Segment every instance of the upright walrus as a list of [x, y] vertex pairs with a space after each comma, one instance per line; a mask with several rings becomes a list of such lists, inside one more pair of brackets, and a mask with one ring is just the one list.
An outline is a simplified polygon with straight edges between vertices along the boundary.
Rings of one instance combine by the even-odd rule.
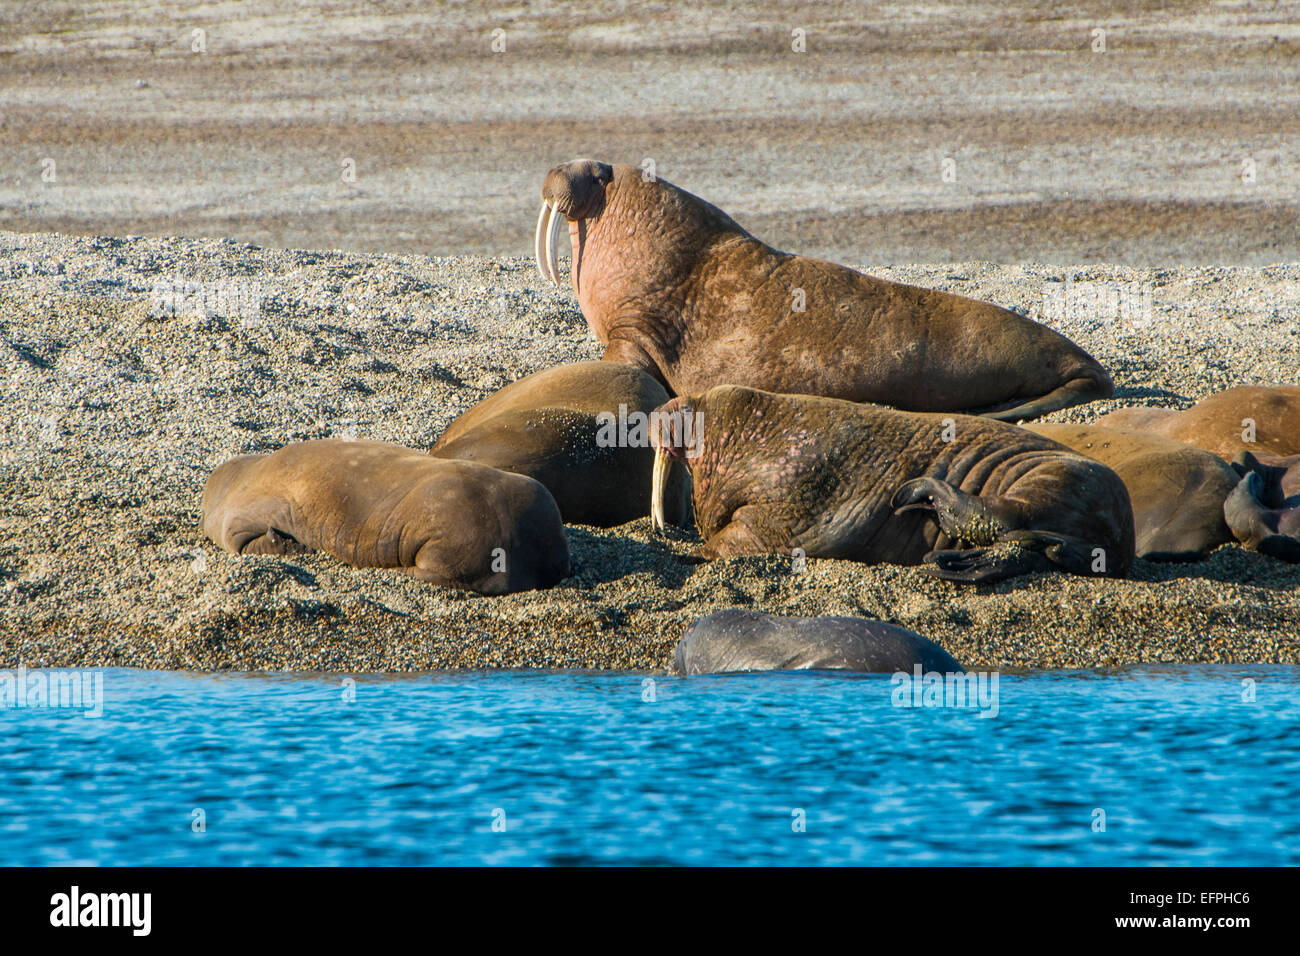
[[918, 664], [924, 672], [961, 673], [963, 668], [941, 646], [906, 628], [868, 619], [840, 616], [805, 618], [777, 616], [746, 609], [726, 609], [695, 620], [676, 645], [670, 674], [685, 675], [781, 670], [842, 670], [873, 673], [911, 672]]
[[1149, 407], [1121, 408], [1099, 418], [1096, 425], [1145, 431], [1202, 448], [1230, 461], [1242, 451], [1280, 456], [1300, 455], [1300, 386], [1238, 386], [1212, 395], [1183, 410]]
[[552, 586], [568, 574], [569, 556], [559, 510], [546, 488], [532, 479], [471, 462], [440, 460], [414, 450], [380, 442], [325, 440], [292, 444], [267, 455], [244, 455], [225, 462], [212, 473], [203, 491], [203, 532], [223, 548], [238, 554], [278, 554], [318, 548], [349, 564], [361, 567], [401, 568], [423, 581], [492, 595]]
[[724, 385], [695, 396], [674, 398], [659, 413], [664, 427], [654, 434], [661, 453], [687, 462], [693, 478], [695, 514], [707, 557], [801, 551], [807, 556], [902, 564], [928, 563], [934, 573], [957, 581], [992, 581], [1032, 571], [1052, 570], [1123, 576], [1134, 558], [1134, 522], [1128, 494], [1121, 479], [1110, 469], [1026, 430], [985, 418], [916, 413], [805, 395], [783, 395]]
[[[648, 414], [670, 399], [661, 384], [643, 371], [623, 364], [596, 361], [564, 365], [530, 375], [512, 383], [458, 416], [429, 452], [439, 458], [469, 460], [539, 480], [553, 495], [565, 522], [607, 527], [622, 524], [648, 514], [654, 453], [649, 441]], [[687, 514], [689, 490], [685, 469], [677, 468], [671, 476], [665, 506], [668, 520], [681, 524]]]
[[640, 168], [585, 159], [554, 167], [545, 178], [536, 237], [538, 268], [559, 285], [556, 252], [560, 223], [567, 221], [572, 249], [572, 285], [593, 334], [607, 348], [602, 358], [635, 365], [660, 378], [676, 395], [697, 394], [718, 384], [737, 384], [775, 392], [811, 394], [921, 411], [982, 410], [991, 417], [1015, 422], [1112, 394], [1111, 377], [1091, 356], [1057, 332], [1004, 308], [949, 293], [885, 281], [833, 263], [779, 252], [752, 236], [717, 207], [661, 179], [645, 179]]

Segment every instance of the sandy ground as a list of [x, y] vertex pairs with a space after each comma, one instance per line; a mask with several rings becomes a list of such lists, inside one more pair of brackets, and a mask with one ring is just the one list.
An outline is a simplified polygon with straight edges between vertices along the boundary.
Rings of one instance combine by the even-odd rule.
[[1300, 4], [1293, 2], [853, 3], [838, 0], [795, 8], [775, 2], [437, 4], [381, 0], [168, 3], [163, 2], [0, 2], [0, 230], [228, 237], [270, 246], [437, 255], [525, 255], [544, 170], [577, 155], [655, 165], [658, 174], [714, 201], [776, 247], [852, 262], [988, 261], [1150, 265], [1256, 265], [1300, 260]]
[[[691, 536], [656, 537], [646, 519], [609, 531], [569, 526], [575, 574], [554, 590], [490, 598], [421, 585], [397, 571], [353, 570], [322, 554], [285, 559], [233, 557], [204, 540], [198, 526], [201, 487], [210, 469], [230, 456], [326, 436], [368, 438], [427, 448], [456, 414], [515, 378], [555, 364], [600, 356], [570, 292], [545, 286], [528, 260], [321, 253], [262, 248], [228, 240], [86, 238], [0, 234], [0, 665], [360, 671], [495, 666], [666, 668], [684, 627], [698, 616], [733, 605], [800, 615], [851, 614], [898, 622], [937, 640], [968, 666], [1077, 667], [1148, 661], [1300, 662], [1300, 568], [1230, 546], [1188, 566], [1138, 563], [1131, 581], [1036, 575], [979, 588], [938, 581], [918, 569], [813, 560], [798, 574], [787, 557], [753, 557], [695, 564]], [[1300, 266], [1149, 269], [969, 263], [869, 268], [869, 272], [996, 301], [1059, 327], [1113, 369], [1117, 398], [1052, 416], [1084, 422], [1124, 403], [1183, 405], [1231, 384], [1293, 382], [1300, 363]], [[193, 295], [173, 315], [153, 313], [158, 296], [179, 286]], [[1116, 312], [1116, 301], [1144, 302], [1150, 307]]]

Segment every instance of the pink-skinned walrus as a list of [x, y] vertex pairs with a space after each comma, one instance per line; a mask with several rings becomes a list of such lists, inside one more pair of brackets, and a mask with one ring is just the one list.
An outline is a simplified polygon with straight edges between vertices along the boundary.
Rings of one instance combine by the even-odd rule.
[[662, 179], [646, 180], [638, 167], [582, 159], [552, 168], [545, 178], [535, 242], [539, 270], [558, 284], [557, 249], [560, 227], [567, 224], [572, 254], [571, 283], [592, 332], [606, 348], [602, 358], [632, 364], [655, 376], [677, 395], [696, 394], [722, 384], [875, 403], [916, 411], [976, 411], [1006, 421], [1027, 420], [1061, 408], [1111, 395], [1112, 379], [1097, 361], [1063, 335], [1007, 309], [949, 293], [887, 281], [826, 261], [780, 252], [753, 237], [720, 209]]

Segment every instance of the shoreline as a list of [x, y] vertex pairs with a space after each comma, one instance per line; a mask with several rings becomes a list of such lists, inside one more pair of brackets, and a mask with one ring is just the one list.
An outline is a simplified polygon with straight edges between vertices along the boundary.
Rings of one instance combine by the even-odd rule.
[[[802, 574], [780, 555], [693, 562], [691, 535], [656, 536], [647, 517], [614, 530], [566, 526], [576, 573], [555, 589], [490, 598], [426, 586], [397, 571], [349, 568], [326, 555], [235, 558], [204, 539], [197, 524], [202, 483], [228, 457], [312, 438], [353, 436], [427, 449], [457, 414], [516, 378], [556, 364], [600, 357], [570, 291], [547, 288], [526, 258], [444, 258], [270, 249], [227, 240], [114, 238], [0, 233], [0, 372], [7, 384], [0, 436], [0, 667], [134, 666], [155, 669], [345, 673], [515, 667], [666, 671], [675, 642], [693, 619], [733, 605], [799, 616], [846, 614], [898, 623], [936, 641], [968, 668], [1092, 668], [1144, 663], [1300, 663], [1300, 567], [1228, 546], [1191, 565], [1138, 562], [1129, 580], [1033, 575], [978, 588], [933, 579], [919, 569], [811, 559]], [[1125, 404], [1184, 405], [1233, 384], [1282, 384], [1300, 367], [1300, 263], [1255, 268], [1004, 265], [971, 262], [888, 267], [852, 264], [884, 278], [941, 288], [1015, 308], [1063, 332], [1111, 368], [1117, 397], [1059, 412], [1042, 420], [1086, 422]], [[151, 316], [157, 291], [180, 283], [212, 292], [207, 308]], [[1146, 295], [1147, 312], [1112, 315], [1096, 290], [1134, 288]]]

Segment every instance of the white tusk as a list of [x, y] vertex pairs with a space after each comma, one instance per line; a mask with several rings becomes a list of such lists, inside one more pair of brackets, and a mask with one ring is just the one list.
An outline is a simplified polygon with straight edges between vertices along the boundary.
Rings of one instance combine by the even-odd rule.
[[540, 275], [544, 280], [550, 278], [546, 273], [543, 262], [543, 245], [547, 222], [547, 214], [551, 211], [549, 203], [543, 200], [536, 228], [535, 239], [535, 259]]
[[651, 511], [652, 525], [655, 530], [665, 530], [664, 505], [664, 495], [670, 471], [671, 461], [668, 456], [656, 448], [652, 476], [652, 492]]
[[548, 229], [547, 252], [547, 266], [558, 289], [561, 285], [557, 266], [559, 233], [561, 225], [566, 221], [564, 216], [556, 208], [552, 206], [552, 215]]

